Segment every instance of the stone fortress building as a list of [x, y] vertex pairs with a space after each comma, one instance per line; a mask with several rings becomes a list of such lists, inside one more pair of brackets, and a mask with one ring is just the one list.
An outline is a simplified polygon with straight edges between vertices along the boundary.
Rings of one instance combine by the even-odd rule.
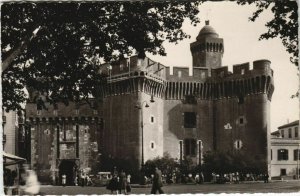
[[94, 169], [94, 165], [99, 156], [104, 154], [130, 161], [138, 168], [145, 162], [158, 156], [162, 156], [166, 153], [179, 160], [191, 158], [194, 164], [201, 164], [203, 153], [210, 151], [241, 151], [247, 154], [260, 163], [263, 170], [270, 173], [270, 118], [270, 101], [274, 90], [273, 79], [273, 73], [268, 60], [253, 61], [253, 69], [250, 69], [250, 63], [239, 64], [233, 66], [233, 72], [228, 71], [228, 67], [222, 65], [222, 58], [224, 51], [224, 41], [208, 23], [200, 31], [195, 42], [191, 43], [190, 48], [193, 60], [191, 75], [188, 67], [176, 67], [170, 68], [148, 58], [140, 59], [136, 56], [121, 60], [117, 63], [104, 65], [100, 73], [107, 76], [107, 85], [99, 87], [99, 96], [92, 101], [92, 107], [86, 104], [72, 103], [67, 106], [60, 104], [48, 107], [48, 111], [37, 107], [35, 102], [27, 103], [26, 114], [30, 125], [31, 135], [31, 165], [37, 169], [39, 176], [58, 176], [68, 172], [68, 182], [76, 176], [76, 171], [87, 168]]

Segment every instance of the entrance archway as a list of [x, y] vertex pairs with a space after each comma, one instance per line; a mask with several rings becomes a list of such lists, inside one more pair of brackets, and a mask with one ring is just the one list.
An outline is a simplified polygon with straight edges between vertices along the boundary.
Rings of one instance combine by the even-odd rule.
[[59, 175], [60, 183], [58, 184], [61, 184], [62, 180], [62, 175], [65, 174], [66, 176], [66, 185], [74, 185], [74, 181], [76, 174], [76, 165], [75, 160], [71, 160], [65, 159], [66, 160], [61, 160], [61, 162], [59, 166]]

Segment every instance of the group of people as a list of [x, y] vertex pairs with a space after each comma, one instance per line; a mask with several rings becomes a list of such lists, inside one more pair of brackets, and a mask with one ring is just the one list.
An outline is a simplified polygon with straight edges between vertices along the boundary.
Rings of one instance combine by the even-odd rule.
[[[115, 190], [117, 194], [123, 194], [121, 193], [127, 194], [131, 192], [131, 188], [130, 181], [131, 176], [129, 175], [126, 176], [126, 173], [122, 170], [121, 169], [119, 173], [116, 168], [115, 166], [114, 168], [113, 175], [107, 186], [107, 189], [111, 190], [111, 194], [113, 194]], [[163, 185], [162, 174], [161, 170], [156, 167], [155, 166], [154, 173], [152, 176], [152, 185], [151, 194], [155, 194], [158, 192], [159, 194], [163, 194], [164, 192], [162, 189]]]
[[107, 189], [111, 190], [112, 195], [113, 194], [115, 190], [117, 194], [121, 194], [123, 191], [125, 195], [130, 192], [131, 192], [130, 180], [131, 176], [129, 175], [126, 176], [126, 173], [122, 170], [119, 171], [121, 172], [118, 172], [116, 167], [115, 166], [112, 174], [112, 178], [109, 182], [107, 186]]
[[223, 174], [217, 174], [213, 172], [211, 175], [212, 177], [212, 183], [222, 183], [229, 182], [230, 184], [233, 183], [239, 183], [242, 181], [253, 181], [262, 180], [266, 183], [270, 182], [269, 181], [269, 175], [267, 174], [263, 174], [257, 175], [249, 173], [245, 174], [239, 173], [239, 172]]

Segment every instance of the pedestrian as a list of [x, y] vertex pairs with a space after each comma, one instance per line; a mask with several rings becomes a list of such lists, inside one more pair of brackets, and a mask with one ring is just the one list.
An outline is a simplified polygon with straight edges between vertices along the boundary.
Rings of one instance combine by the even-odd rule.
[[75, 187], [76, 186], [78, 186], [78, 182], [79, 176], [77, 175], [74, 180]]
[[157, 190], [159, 193], [160, 194], [164, 194], [163, 190], [162, 189], [163, 184], [162, 183], [162, 174], [161, 170], [158, 169], [158, 167], [155, 167], [155, 169], [154, 174], [152, 187], [151, 194], [156, 194]]
[[63, 174], [62, 177], [62, 185], [65, 186], [66, 184], [66, 174]]
[[236, 172], [236, 183], [238, 184], [240, 181], [240, 176], [238, 172]]
[[197, 173], [195, 176], [195, 182], [198, 184], [200, 184], [200, 175]]
[[264, 183], [268, 183], [269, 181], [268, 182], [269, 178], [269, 176], [267, 172], [264, 176]]
[[200, 174], [200, 183], [203, 184], [204, 182], [204, 176], [202, 171]]
[[122, 170], [121, 170], [118, 177], [119, 177], [118, 188], [118, 193], [121, 194], [122, 194], [122, 191], [124, 191], [124, 194], [128, 194], [127, 193], [126, 189], [127, 183], [126, 173]]
[[116, 167], [114, 167], [114, 169], [112, 173], [112, 178], [109, 182], [106, 188], [111, 191], [111, 193], [112, 195], [115, 190], [118, 194], [118, 183], [119, 179], [118, 174]]
[[[39, 184], [38, 179], [36, 173], [32, 170], [27, 170], [26, 173], [27, 174], [26, 177], [24, 191], [24, 195], [35, 195], [39, 193], [40, 189], [40, 182]], [[21, 195], [23, 195], [22, 193]]]
[[126, 179], [127, 185], [126, 183], [126, 188], [127, 194], [131, 192], [131, 183], [130, 185], [131, 181], [131, 176], [132, 175], [128, 174]]

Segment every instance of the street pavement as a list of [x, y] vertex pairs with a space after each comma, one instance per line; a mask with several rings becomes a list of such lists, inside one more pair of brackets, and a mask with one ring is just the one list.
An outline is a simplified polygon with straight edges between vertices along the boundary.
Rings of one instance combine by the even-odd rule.
[[[208, 183], [199, 185], [191, 184], [190, 185], [184, 184], [177, 184], [165, 185], [163, 188], [165, 194], [179, 194], [190, 193], [194, 194], [199, 193], [205, 194], [210, 193], [269, 193], [293, 193], [297, 192], [300, 196], [300, 181], [293, 180], [295, 181], [277, 181], [268, 183], [258, 182], [252, 182], [236, 184], [212, 184]], [[87, 195], [94, 195], [111, 194], [111, 192], [104, 187], [95, 187], [87, 186], [89, 187], [71, 186], [67, 186], [65, 187], [59, 186], [41, 185], [41, 193], [47, 195], [74, 195], [78, 194]], [[145, 187], [137, 186], [133, 186], [131, 194], [150, 194], [151, 186]]]

